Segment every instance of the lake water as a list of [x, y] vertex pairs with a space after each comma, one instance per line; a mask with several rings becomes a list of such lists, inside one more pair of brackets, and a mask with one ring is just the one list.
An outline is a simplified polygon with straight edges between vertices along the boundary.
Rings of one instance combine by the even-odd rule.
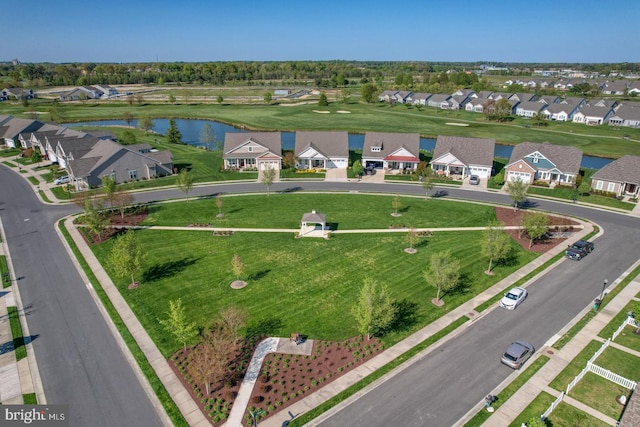
[[[183, 142], [196, 146], [203, 146], [208, 145], [200, 141], [201, 130], [205, 123], [212, 125], [215, 141], [224, 141], [225, 132], [248, 132], [247, 130], [211, 120], [183, 119], [175, 119], [176, 125], [181, 133]], [[79, 126], [127, 126], [126, 122], [122, 120], [102, 120], [67, 124], [63, 125], [68, 127]], [[581, 166], [585, 168], [599, 169], [613, 160], [584, 155]], [[364, 134], [353, 134], [349, 133], [349, 149], [358, 150], [362, 149], [364, 142]], [[286, 150], [293, 150], [295, 143], [295, 132], [282, 132], [282, 148]], [[494, 157], [509, 158], [514, 146], [495, 144]], [[169, 119], [154, 119], [153, 131], [165, 135], [169, 126]], [[433, 151], [436, 140], [431, 138], [420, 138], [420, 149], [429, 151]], [[130, 126], [137, 127], [137, 120], [133, 120]], [[209, 149], [214, 149], [215, 144], [209, 144]]]

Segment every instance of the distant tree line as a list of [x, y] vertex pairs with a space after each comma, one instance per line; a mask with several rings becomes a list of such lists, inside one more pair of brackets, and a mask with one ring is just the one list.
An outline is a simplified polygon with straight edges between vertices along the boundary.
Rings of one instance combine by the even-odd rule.
[[[478, 82], [477, 74], [468, 71], [477, 69], [483, 62], [359, 61], [275, 61], [265, 62], [238, 61], [234, 62], [213, 62], [191, 63], [182, 62], [164, 63], [67, 63], [63, 64], [49, 63], [0, 64], [0, 76], [9, 87], [78, 86], [100, 84], [163, 84], [167, 83], [182, 84], [209, 84], [213, 85], [240, 84], [258, 85], [269, 84], [292, 84], [331, 88], [372, 83], [379, 87], [391, 85], [400, 88], [413, 88], [417, 85], [430, 86], [437, 84], [469, 87]], [[525, 64], [491, 63], [497, 67], [508, 67], [512, 73], [523, 76], [530, 75], [534, 69], [569, 68], [606, 74], [612, 71], [623, 73], [640, 73], [640, 63], [598, 64]], [[459, 71], [453, 74], [449, 71]]]

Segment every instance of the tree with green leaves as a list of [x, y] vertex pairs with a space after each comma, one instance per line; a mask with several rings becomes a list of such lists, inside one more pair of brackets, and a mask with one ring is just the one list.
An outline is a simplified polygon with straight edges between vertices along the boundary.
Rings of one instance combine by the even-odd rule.
[[39, 164], [42, 160], [42, 156], [40, 152], [37, 150], [33, 150], [33, 152], [31, 156], [31, 162], [37, 164], [39, 167]]
[[141, 117], [138, 123], [138, 127], [143, 130], [146, 134], [154, 128], [155, 124], [153, 120], [150, 115], [146, 114], [145, 115]]
[[517, 179], [508, 181], [505, 186], [505, 190], [510, 197], [514, 203], [514, 209], [517, 210], [520, 204], [526, 200], [527, 193], [529, 185], [525, 182], [519, 178]]
[[134, 116], [131, 112], [127, 111], [126, 110], [123, 114], [123, 119], [127, 124], [127, 126], [130, 126], [132, 121], [134, 120]]
[[351, 90], [344, 88], [346, 89], [342, 89], [341, 94], [341, 100], [343, 104], [348, 104], [349, 100], [351, 96]]
[[173, 118], [169, 120], [169, 127], [166, 134], [167, 142], [177, 144], [182, 144], [181, 137], [182, 139], [182, 135], [181, 133], [178, 129], [175, 120]]
[[119, 277], [131, 277], [130, 287], [134, 287], [137, 285], [134, 277], [143, 267], [146, 258], [146, 254], [138, 240], [133, 229], [130, 229], [116, 238], [110, 253], [107, 258], [108, 264]]
[[186, 315], [185, 308], [182, 303], [181, 298], [169, 301], [169, 309], [166, 319], [159, 319], [159, 323], [164, 327], [166, 331], [173, 335], [175, 339], [183, 344], [183, 348], [185, 351], [187, 342], [196, 337], [198, 333], [197, 325], [193, 322], [189, 322]]
[[243, 261], [241, 257], [237, 254], [234, 254], [233, 258], [232, 258], [231, 263], [233, 274], [236, 276], [236, 280], [240, 280], [240, 276], [244, 274], [245, 270], [245, 266]]
[[190, 172], [185, 168], [183, 168], [178, 175], [177, 181], [177, 185], [181, 192], [185, 193], [186, 199], [189, 202], [188, 193], [192, 190], [193, 186], [193, 178]]
[[541, 212], [525, 212], [522, 216], [522, 228], [530, 238], [529, 248], [531, 248], [533, 241], [541, 238], [548, 232], [549, 218], [547, 215]]
[[176, 102], [176, 98], [173, 94], [169, 94], [168, 99], [168, 103], [173, 104]]
[[387, 287], [383, 285], [379, 285], [373, 280], [368, 278], [364, 280], [364, 284], [360, 291], [359, 296], [351, 311], [358, 325], [358, 330], [362, 335], [366, 335], [368, 339], [385, 331], [389, 326], [393, 320], [395, 315], [395, 308]]
[[578, 190], [578, 195], [585, 195], [589, 193], [591, 189], [591, 184], [590, 180], [585, 179], [584, 178], [578, 187], [577, 192]]
[[431, 256], [429, 268], [424, 273], [424, 277], [427, 282], [432, 284], [437, 290], [437, 294], [434, 302], [438, 304], [442, 303], [440, 296], [442, 292], [446, 292], [457, 287], [461, 276], [461, 269], [459, 261], [452, 256], [449, 250], [439, 252], [435, 253]]
[[295, 156], [293, 151], [286, 151], [284, 155], [282, 162], [284, 168], [290, 169], [294, 169], [296, 164], [296, 161]]
[[271, 103], [273, 98], [272, 93], [268, 91], [269, 92], [265, 92], [264, 97], [264, 99], [263, 97], [265, 103], [269, 104]]
[[352, 165], [352, 169], [354, 174], [357, 176], [362, 176], [363, 172], [364, 172], [364, 168], [361, 161], [359, 160], [355, 160]]
[[120, 137], [120, 142], [124, 145], [132, 145], [137, 143], [137, 139], [135, 134], [133, 131], [129, 130], [125, 130], [123, 133], [121, 139]]
[[127, 207], [133, 203], [134, 199], [133, 195], [127, 191], [121, 190], [115, 192], [113, 196], [113, 207], [117, 209], [120, 214], [122, 219], [124, 219], [125, 214]]
[[512, 109], [512, 104], [504, 97], [499, 100], [493, 105], [493, 112], [492, 114], [495, 119], [500, 122], [504, 122], [508, 120], [511, 115]]
[[533, 416], [526, 422], [526, 426], [529, 427], [548, 427], [548, 424], [538, 416]]
[[366, 83], [364, 84], [363, 84], [360, 91], [361, 93], [362, 98], [368, 103], [373, 103], [377, 101], [377, 94], [378, 90], [376, 86], [374, 84], [370, 83]]
[[510, 237], [506, 234], [502, 228], [502, 224], [496, 220], [491, 220], [484, 232], [484, 237], [482, 241], [482, 251], [483, 255], [490, 259], [488, 269], [484, 272], [487, 274], [492, 274], [493, 262], [498, 263], [509, 255], [511, 251], [510, 241]]
[[275, 180], [276, 176], [276, 169], [269, 167], [262, 171], [261, 176], [261, 183], [267, 187], [267, 192], [269, 196], [270, 193], [270, 186], [272, 185]]
[[533, 117], [531, 119], [532, 124], [537, 127], [548, 126], [548, 122], [545, 115], [542, 111], [540, 111], [535, 113]]
[[215, 134], [212, 126], [209, 122], [205, 122], [205, 123], [202, 127], [200, 133], [200, 139], [199, 137], [200, 142], [206, 145], [207, 147], [215, 141]]
[[393, 216], [400, 216], [400, 214], [398, 212], [398, 208], [399, 210], [402, 206], [401, 198], [400, 198], [399, 194], [396, 194], [393, 199], [392, 202], [392, 206], [394, 210]]
[[327, 97], [325, 93], [323, 92], [321, 92], [319, 96], [318, 106], [327, 106], [329, 105]]
[[413, 228], [410, 228], [406, 236], [406, 239], [410, 246], [409, 248], [409, 252], [413, 252], [415, 251], [414, 246], [415, 245], [419, 238], [419, 234], [416, 229], [412, 227]]
[[103, 199], [108, 203], [109, 207], [114, 208], [114, 200], [117, 189], [116, 179], [109, 175], [105, 175], [100, 178], [101, 179], [102, 187]]
[[436, 175], [431, 167], [427, 167], [423, 169], [423, 173], [420, 176], [422, 183], [422, 187], [426, 190], [428, 197], [435, 186]]
[[224, 102], [224, 98], [220, 95], [219, 96], [218, 94], [217, 99], [218, 104], [222, 104]]
[[105, 215], [100, 206], [94, 205], [94, 201], [89, 197], [83, 198], [84, 204], [83, 209], [84, 207], [83, 223], [89, 230], [91, 232], [97, 236], [100, 242], [102, 234], [109, 222], [108, 218]]

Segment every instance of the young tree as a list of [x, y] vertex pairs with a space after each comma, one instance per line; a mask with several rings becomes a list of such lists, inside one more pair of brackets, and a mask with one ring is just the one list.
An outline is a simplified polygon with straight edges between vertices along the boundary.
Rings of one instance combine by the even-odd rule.
[[219, 96], [218, 94], [217, 99], [218, 104], [222, 104], [224, 102], [224, 98], [220, 95]]
[[115, 270], [116, 275], [122, 277], [126, 277], [130, 276], [131, 280], [130, 286], [134, 287], [136, 283], [134, 277], [143, 267], [146, 256], [146, 254], [137, 239], [133, 230], [129, 229], [127, 232], [117, 237], [109, 255], [107, 257], [109, 265]]
[[318, 106], [328, 106], [328, 100], [326, 94], [323, 92], [321, 92], [319, 96]]
[[362, 335], [366, 335], [368, 339], [383, 332], [392, 323], [395, 313], [395, 308], [391, 299], [390, 295], [386, 286], [379, 286], [373, 279], [365, 279], [363, 287], [362, 287], [357, 301], [352, 308], [352, 313], [358, 324], [358, 330]]
[[39, 167], [39, 164], [42, 160], [42, 156], [40, 152], [37, 150], [33, 150], [33, 152], [31, 156], [31, 162], [37, 164]]
[[222, 195], [220, 192], [216, 197], [216, 205], [218, 209], [218, 212], [217, 217], [223, 217], [224, 215], [222, 211], [223, 203]]
[[169, 94], [168, 99], [168, 103], [173, 104], [175, 103], [176, 99], [176, 98], [173, 94]]
[[399, 194], [396, 194], [393, 199], [392, 202], [392, 206], [394, 210], [394, 212], [393, 216], [400, 216], [400, 214], [398, 214], [398, 208], [399, 210], [402, 206], [401, 198], [400, 198]]
[[134, 116], [131, 112], [127, 111], [126, 110], [123, 114], [123, 119], [127, 124], [127, 126], [131, 126], [131, 122], [134, 120]]
[[377, 88], [374, 84], [370, 83], [366, 83], [362, 85], [361, 90], [361, 95], [364, 100], [368, 103], [372, 103], [376, 102], [378, 89]]
[[154, 121], [153, 120], [150, 115], [146, 114], [139, 119], [138, 125], [140, 129], [144, 130], [145, 134], [149, 134], [147, 133], [152, 130], [155, 125]]
[[527, 212], [522, 215], [522, 227], [526, 232], [530, 239], [529, 248], [531, 248], [533, 241], [538, 239], [544, 236], [548, 232], [549, 217], [545, 214], [541, 212]]
[[88, 197], [84, 198], [84, 212], [83, 221], [87, 228], [94, 234], [98, 236], [98, 240], [101, 241], [101, 236], [109, 221], [104, 214], [101, 207], [95, 207], [93, 200]]
[[511, 250], [510, 241], [510, 237], [500, 228], [502, 224], [495, 220], [490, 221], [484, 233], [484, 238], [482, 242], [482, 251], [483, 255], [489, 258], [489, 265], [485, 273], [492, 274], [493, 262], [499, 263], [498, 262], [508, 256]]
[[190, 173], [186, 168], [183, 168], [178, 175], [177, 185], [181, 192], [185, 193], [186, 199], [188, 202], [188, 193], [192, 190], [193, 186], [193, 178]]
[[527, 421], [526, 426], [529, 427], [548, 427], [548, 424], [539, 417], [541, 416], [533, 416]]
[[212, 126], [209, 122], [205, 122], [205, 123], [201, 129], [200, 134], [200, 142], [204, 143], [207, 147], [215, 141], [215, 134]]
[[175, 120], [173, 118], [169, 120], [169, 127], [166, 134], [167, 142], [177, 144], [182, 144], [181, 138], [182, 138], [181, 132], [178, 129]]
[[137, 139], [135, 133], [130, 130], [125, 130], [122, 135], [121, 139], [120, 140], [123, 145], [130, 145], [135, 144], [137, 143]]
[[510, 197], [514, 203], [514, 209], [517, 210], [519, 206], [519, 204], [525, 201], [528, 189], [528, 184], [520, 179], [508, 181], [505, 187], [505, 190]]
[[284, 156], [282, 162], [283, 166], [286, 168], [291, 169], [295, 168], [296, 162], [294, 154], [295, 153], [291, 151], [287, 151]]
[[122, 219], [124, 219], [126, 208], [133, 203], [134, 199], [133, 195], [126, 191], [121, 190], [114, 193], [112, 202], [114, 207], [118, 210], [120, 214]]
[[422, 183], [423, 188], [426, 190], [428, 196], [431, 192], [435, 186], [435, 185], [434, 181], [436, 177], [435, 173], [432, 168], [428, 167], [427, 166], [424, 170], [423, 174], [421, 175]]
[[238, 341], [240, 329], [245, 325], [247, 314], [245, 310], [232, 306], [223, 309], [220, 313], [220, 317], [219, 324], [222, 330], [228, 335], [231, 342], [235, 344]]
[[341, 100], [343, 104], [348, 104], [349, 100], [351, 96], [351, 90], [344, 88], [346, 89], [342, 89], [341, 94]]
[[511, 115], [512, 107], [510, 102], [506, 98], [502, 98], [496, 102], [494, 106], [494, 110], [493, 115], [496, 119], [496, 120], [500, 122], [504, 122], [508, 120]]
[[264, 102], [268, 104], [270, 104], [272, 100], [272, 93], [270, 92], [265, 92], [264, 97]]
[[186, 343], [193, 338], [196, 337], [198, 332], [196, 324], [188, 321], [181, 298], [169, 301], [169, 310], [167, 313], [167, 318], [163, 320], [159, 320], [159, 323], [171, 334], [176, 338], [176, 340], [183, 343], [183, 349], [186, 350]]
[[112, 208], [114, 207], [114, 201], [115, 195], [117, 191], [117, 186], [116, 181], [114, 177], [107, 175], [103, 175], [105, 176], [100, 177], [102, 185], [103, 200]]
[[449, 250], [439, 252], [435, 253], [431, 256], [429, 269], [424, 272], [425, 280], [437, 288], [437, 294], [435, 302], [440, 303], [441, 301], [440, 296], [441, 292], [446, 292], [456, 287], [460, 279], [461, 270], [459, 261], [452, 256]]
[[207, 397], [210, 393], [210, 388], [211, 384], [216, 377], [224, 374], [223, 366], [217, 363], [217, 358], [213, 347], [207, 341], [202, 340], [193, 353], [193, 357], [190, 363], [190, 373], [193, 379], [197, 383], [204, 384]]
[[276, 169], [269, 167], [268, 168], [262, 171], [262, 175], [261, 182], [263, 184], [267, 187], [267, 192], [269, 196], [270, 193], [270, 187], [273, 183], [276, 177]]
[[406, 236], [406, 239], [410, 246], [409, 250], [414, 250], [413, 246], [415, 245], [419, 238], [418, 232], [414, 227], [410, 228]]
[[241, 257], [239, 255], [235, 254], [234, 255], [231, 261], [232, 270], [234, 275], [236, 276], [236, 280], [239, 280], [241, 275], [243, 275], [245, 270], [245, 266], [243, 261]]
[[361, 161], [359, 160], [354, 160], [353, 164], [352, 165], [352, 169], [355, 175], [358, 176], [362, 176], [363, 172], [364, 172], [364, 168]]

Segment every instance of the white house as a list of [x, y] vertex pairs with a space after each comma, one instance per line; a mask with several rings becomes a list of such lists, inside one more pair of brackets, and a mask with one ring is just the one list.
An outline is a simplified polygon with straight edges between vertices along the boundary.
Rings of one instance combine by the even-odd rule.
[[347, 168], [349, 158], [348, 133], [345, 131], [297, 131], [295, 138], [295, 148], [294, 153], [297, 163], [296, 167], [299, 169], [322, 169]]
[[386, 173], [390, 172], [393, 173], [411, 171], [415, 170], [419, 162], [419, 148], [420, 138], [419, 134], [397, 133], [367, 132], [365, 136], [362, 154], [362, 162], [363, 166], [372, 166], [376, 168], [382, 168]]

